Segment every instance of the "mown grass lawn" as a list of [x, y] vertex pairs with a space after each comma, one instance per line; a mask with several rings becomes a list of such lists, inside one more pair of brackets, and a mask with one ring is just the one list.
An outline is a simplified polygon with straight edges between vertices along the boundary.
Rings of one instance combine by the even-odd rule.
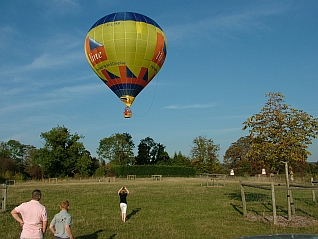
[[[149, 178], [138, 179], [134, 180], [118, 179], [114, 182], [78, 181], [59, 181], [55, 184], [41, 183], [23, 183], [8, 187], [7, 204], [7, 211], [0, 214], [0, 239], [19, 238], [21, 228], [17, 222], [11, 217], [10, 212], [16, 205], [29, 200], [34, 189], [41, 189], [43, 194], [41, 203], [46, 206], [49, 216], [49, 223], [59, 210], [58, 204], [65, 199], [70, 201], [70, 212], [73, 217], [73, 232], [76, 239], [97, 239], [148, 238], [154, 239], [159, 238], [163, 239], [178, 238], [217, 238], [224, 239], [255, 235], [297, 233], [318, 234], [317, 224], [299, 228], [275, 226], [261, 221], [250, 221], [242, 216], [242, 205], [239, 182], [226, 182], [225, 187], [206, 187], [200, 185], [200, 179], [188, 178], [163, 178], [163, 181], [153, 181]], [[271, 202], [270, 191], [250, 188], [247, 193], [247, 208], [249, 213], [255, 215], [271, 215]], [[318, 219], [318, 206], [311, 202], [311, 191], [293, 192], [297, 215]], [[118, 189], [122, 186], [127, 186], [131, 194], [127, 197], [128, 202], [127, 221], [123, 223], [120, 216]], [[286, 194], [281, 190], [277, 197], [277, 211], [279, 215], [287, 216]], [[46, 239], [54, 239], [53, 235], [48, 231], [45, 236]]]

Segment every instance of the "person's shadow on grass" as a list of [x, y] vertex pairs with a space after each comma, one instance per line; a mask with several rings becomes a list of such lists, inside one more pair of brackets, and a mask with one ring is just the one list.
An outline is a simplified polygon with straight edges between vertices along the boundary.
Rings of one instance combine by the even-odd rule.
[[129, 214], [126, 216], [126, 220], [128, 220], [133, 216], [138, 213], [141, 209], [142, 208], [134, 208], [136, 209], [132, 209], [134, 210]]
[[[98, 239], [98, 234], [104, 230], [99, 230], [91, 234], [79, 236], [75, 238], [77, 239]], [[117, 234], [113, 234], [113, 235], [109, 237], [109, 239], [113, 239], [116, 235]]]
[[114, 234], [112, 235], [107, 239], [114, 239], [116, 235], [117, 234]]

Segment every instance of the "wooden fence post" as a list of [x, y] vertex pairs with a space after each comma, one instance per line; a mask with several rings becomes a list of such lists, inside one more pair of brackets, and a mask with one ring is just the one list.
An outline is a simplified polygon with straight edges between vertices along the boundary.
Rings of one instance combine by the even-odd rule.
[[286, 182], [287, 196], [288, 216], [288, 221], [292, 220], [291, 219], [291, 192], [289, 183], [288, 172], [288, 166], [287, 162], [285, 162], [285, 166]]
[[277, 223], [276, 207], [275, 192], [274, 183], [272, 183], [271, 186], [272, 203], [273, 211], [273, 224], [276, 225]]
[[1, 198], [1, 205], [0, 212], [4, 212], [6, 210], [6, 206], [7, 190], [7, 186], [6, 184], [2, 184], [0, 187], [2, 192], [1, 193], [2, 197]]
[[[315, 190], [312, 190], [313, 201], [316, 205], [316, 201]], [[311, 178], [311, 185], [314, 186], [313, 178]]]
[[243, 206], [243, 216], [247, 216], [246, 201], [244, 189], [244, 185], [243, 187], [242, 183], [240, 179], [241, 193], [242, 200]]
[[292, 194], [292, 190], [290, 190], [290, 198], [291, 208], [292, 212], [291, 210], [292, 215], [296, 215], [296, 212], [293, 198]]

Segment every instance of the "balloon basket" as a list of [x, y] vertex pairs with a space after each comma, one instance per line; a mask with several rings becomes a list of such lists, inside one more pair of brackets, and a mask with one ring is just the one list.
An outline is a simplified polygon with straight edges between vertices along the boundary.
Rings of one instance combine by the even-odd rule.
[[132, 112], [130, 108], [131, 107], [126, 106], [124, 110], [124, 118], [131, 118], [132, 116]]

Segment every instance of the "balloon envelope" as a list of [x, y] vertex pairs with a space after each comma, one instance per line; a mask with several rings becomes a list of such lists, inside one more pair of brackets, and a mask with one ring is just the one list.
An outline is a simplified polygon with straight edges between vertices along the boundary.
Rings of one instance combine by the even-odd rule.
[[129, 107], [133, 102], [135, 98], [154, 77], [160, 70], [165, 60], [167, 52], [167, 42], [165, 34], [158, 24], [153, 20], [141, 14], [130, 12], [121, 12], [108, 15], [98, 20], [91, 28], [87, 34], [85, 42], [85, 52], [87, 60], [94, 71], [101, 80]]

